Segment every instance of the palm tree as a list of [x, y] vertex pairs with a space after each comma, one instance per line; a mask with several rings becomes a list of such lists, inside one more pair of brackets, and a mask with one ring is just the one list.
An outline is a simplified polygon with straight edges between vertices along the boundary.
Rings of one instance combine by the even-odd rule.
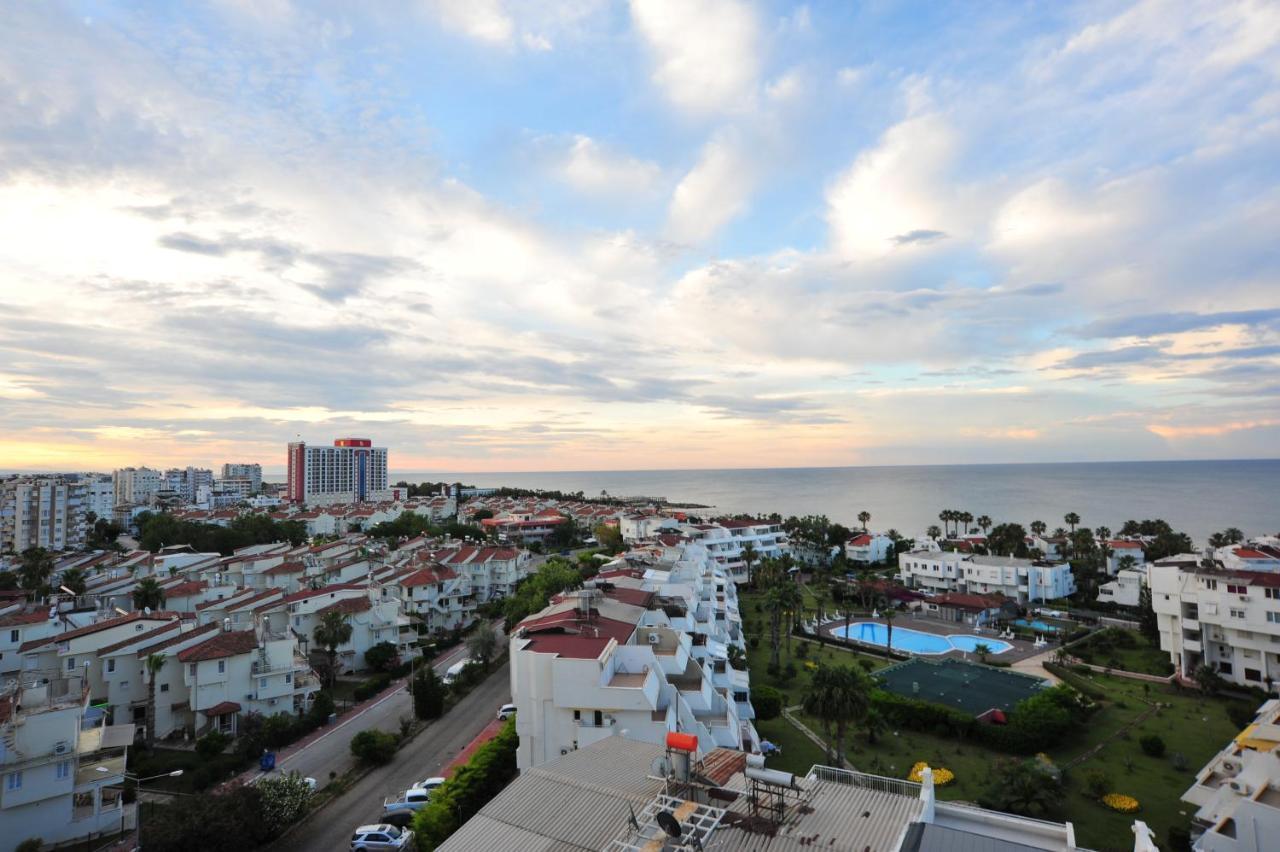
[[830, 590], [826, 581], [815, 584], [814, 589], [815, 605], [816, 611], [815, 615], [820, 623], [825, 609], [825, 604]]
[[1076, 527], [1080, 522], [1080, 516], [1074, 512], [1069, 512], [1064, 517], [1064, 522], [1071, 528], [1071, 532], [1074, 533]]
[[752, 569], [758, 557], [758, 552], [753, 542], [748, 541], [742, 548], [741, 553], [741, 558], [746, 568], [747, 582], [748, 587], [754, 588], [753, 581]]
[[785, 614], [787, 627], [786, 638], [786, 648], [789, 658], [791, 654], [791, 641], [795, 625], [795, 614], [803, 605], [804, 598], [799, 586], [791, 581], [780, 586], [779, 590], [785, 606]]
[[780, 648], [781, 644], [780, 629], [780, 624], [787, 605], [785, 595], [779, 586], [775, 586], [768, 589], [764, 598], [763, 605], [770, 618], [771, 667], [776, 671], [780, 664]]
[[491, 660], [497, 650], [498, 638], [491, 623], [486, 619], [482, 619], [476, 626], [473, 632], [467, 639], [467, 646], [470, 656], [480, 662], [483, 668], [487, 671]]
[[979, 516], [976, 520], [976, 522], [983, 531], [984, 536], [986, 535], [989, 529], [993, 524], [992, 519], [986, 514]]
[[73, 567], [64, 571], [60, 580], [60, 585], [64, 586], [72, 591], [74, 595], [79, 596], [85, 593], [87, 582], [87, 577], [83, 568]]
[[148, 696], [145, 720], [145, 734], [148, 747], [153, 746], [155, 739], [156, 713], [156, 681], [159, 674], [165, 665], [166, 657], [165, 653], [152, 653], [145, 659], [145, 668], [148, 675]]
[[1134, 556], [1126, 554], [1120, 557], [1117, 564], [1118, 570], [1131, 570], [1137, 565], [1137, 561]]
[[980, 662], [985, 664], [992, 650], [990, 645], [986, 643], [980, 642], [975, 645], [974, 649], [974, 653], [978, 655]]
[[1111, 529], [1105, 526], [1099, 526], [1094, 532], [1099, 553], [1099, 564], [1102, 571], [1106, 570], [1107, 561], [1110, 551], [1109, 542], [1111, 535]]
[[153, 577], [144, 577], [134, 589], [132, 596], [135, 611], [149, 608], [153, 611], [162, 609], [165, 603], [165, 595], [157, 580]]
[[868, 511], [864, 510], [857, 515], [857, 517], [862, 526], [863, 531], [866, 532], [868, 523], [871, 518], [871, 514]]
[[958, 520], [964, 524], [965, 533], [968, 533], [970, 529], [970, 524], [974, 521], [974, 516], [969, 511], [965, 511], [960, 514]]
[[54, 558], [52, 553], [42, 547], [31, 547], [22, 551], [18, 572], [21, 588], [27, 592], [29, 598], [34, 600], [44, 593], [47, 587], [47, 581], [54, 568]]
[[870, 705], [870, 689], [866, 677], [856, 667], [840, 666], [832, 667], [822, 666], [815, 672], [810, 685], [810, 690], [804, 699], [802, 705], [805, 712], [819, 719], [829, 728], [835, 728], [835, 761], [838, 766], [844, 765], [844, 740], [850, 724], [857, 724], [865, 717]]
[[953, 512], [950, 510], [942, 510], [938, 516], [939, 520], [943, 522], [943, 534], [949, 534], [949, 523], [952, 519]]
[[314, 638], [318, 645], [324, 648], [328, 657], [329, 665], [330, 687], [336, 682], [336, 664], [337, 648], [350, 640], [353, 633], [353, 629], [346, 614], [335, 610], [324, 613], [313, 633]]
[[886, 730], [888, 726], [886, 719], [875, 707], [869, 706], [861, 722], [861, 727], [866, 736], [869, 745], [875, 745], [880, 734]]
[[1035, 520], [1030, 523], [1030, 528], [1034, 536], [1042, 536], [1045, 532], [1047, 528], [1047, 524], [1044, 522], [1039, 520]]
[[887, 599], [884, 601], [885, 607], [882, 613], [882, 617], [885, 622], [887, 636], [886, 653], [886, 657], [890, 656], [892, 645], [892, 638], [893, 622], [897, 615], [896, 611]]
[[941, 537], [943, 531], [936, 525], [930, 525], [927, 530], [926, 533], [928, 537], [935, 540]]

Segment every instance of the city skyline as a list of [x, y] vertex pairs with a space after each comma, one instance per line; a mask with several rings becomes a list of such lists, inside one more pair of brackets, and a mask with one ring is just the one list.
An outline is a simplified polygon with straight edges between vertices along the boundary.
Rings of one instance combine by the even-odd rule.
[[226, 2], [207, 7], [87, 2], [11, 5], [0, 10], [0, 144], [0, 466], [7, 470], [98, 470], [253, 462], [278, 475], [288, 442], [361, 434], [390, 449], [394, 472], [492, 472], [1247, 458], [1275, 457], [1280, 441], [1280, 159], [1280, 7], [1250, 2], [1014, 5], [802, 4], [739, 0], [417, 3], [355, 11], [340, 3]]

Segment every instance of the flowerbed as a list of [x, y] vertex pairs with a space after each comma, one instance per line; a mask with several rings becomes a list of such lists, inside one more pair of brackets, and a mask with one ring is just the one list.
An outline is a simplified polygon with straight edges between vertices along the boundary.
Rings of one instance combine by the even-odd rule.
[[1123, 813], [1133, 813], [1139, 810], [1140, 806], [1138, 800], [1133, 797], [1127, 795], [1116, 793], [1110, 793], [1103, 797], [1102, 801], [1105, 805], [1114, 810]]
[[[933, 779], [935, 786], [944, 786], [951, 783], [955, 780], [955, 776], [953, 772], [945, 768], [933, 768], [932, 773]], [[928, 766], [927, 762], [922, 761], [915, 764], [908, 776], [908, 780], [918, 783], [923, 782], [923, 772]]]

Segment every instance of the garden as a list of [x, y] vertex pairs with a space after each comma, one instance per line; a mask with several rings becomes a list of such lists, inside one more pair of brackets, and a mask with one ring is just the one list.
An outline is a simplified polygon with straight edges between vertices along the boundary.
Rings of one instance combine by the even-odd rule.
[[1083, 662], [1119, 670], [1162, 676], [1173, 674], [1173, 666], [1168, 653], [1160, 649], [1157, 642], [1153, 642], [1136, 630], [1112, 627], [1097, 632], [1070, 648], [1070, 653]]

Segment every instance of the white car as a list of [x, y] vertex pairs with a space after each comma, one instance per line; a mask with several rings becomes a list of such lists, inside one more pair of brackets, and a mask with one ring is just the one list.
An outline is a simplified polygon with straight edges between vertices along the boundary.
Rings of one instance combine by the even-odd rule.
[[516, 705], [510, 703], [508, 704], [504, 704], [497, 713], [497, 718], [504, 721], [510, 717], [516, 715]]
[[430, 791], [416, 788], [411, 788], [402, 792], [384, 799], [384, 815], [399, 810], [417, 810], [423, 807], [428, 803], [430, 796]]
[[433, 791], [445, 783], [447, 779], [439, 776], [427, 778], [412, 785], [411, 789], [423, 790], [429, 793]]
[[372, 852], [372, 850], [403, 850], [411, 848], [413, 844], [414, 833], [410, 830], [401, 829], [389, 824], [384, 823], [359, 826], [353, 835], [350, 846], [351, 852]]

